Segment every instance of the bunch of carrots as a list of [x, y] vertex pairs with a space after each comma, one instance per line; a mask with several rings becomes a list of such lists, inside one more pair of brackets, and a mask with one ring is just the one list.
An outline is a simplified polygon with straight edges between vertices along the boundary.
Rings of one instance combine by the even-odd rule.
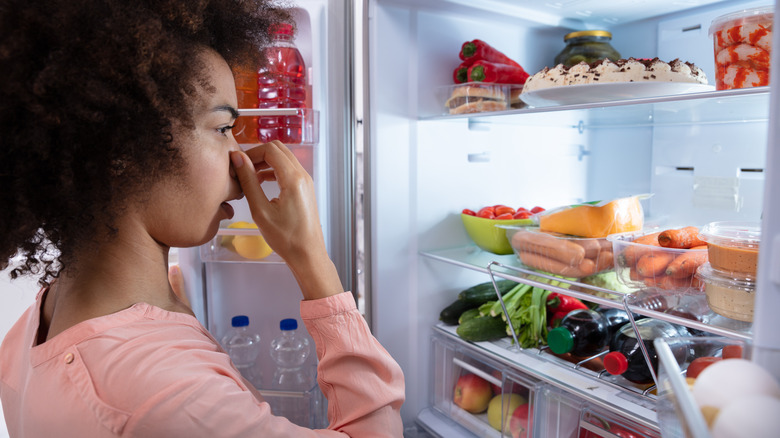
[[459, 55], [461, 63], [453, 72], [453, 79], [455, 84], [470, 82], [483, 82], [505, 84], [524, 84], [529, 75], [519, 64], [498, 50], [481, 40], [477, 39], [463, 43]]
[[[708, 261], [707, 244], [698, 237], [698, 227], [690, 226], [677, 229], [670, 229], [641, 236], [631, 242], [640, 245], [629, 245], [621, 254], [622, 265], [630, 268], [629, 274], [632, 281], [643, 282], [646, 286], [669, 290], [673, 290], [693, 288], [698, 289], [700, 284], [695, 276], [696, 270], [700, 266]], [[664, 249], [675, 249], [688, 251], [668, 251]]]

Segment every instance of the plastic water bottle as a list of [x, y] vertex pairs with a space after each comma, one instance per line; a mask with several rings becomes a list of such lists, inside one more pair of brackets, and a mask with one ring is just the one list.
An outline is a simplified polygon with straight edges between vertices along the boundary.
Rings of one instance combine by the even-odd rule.
[[298, 325], [296, 319], [288, 318], [280, 321], [280, 333], [271, 343], [270, 354], [277, 366], [274, 376], [274, 387], [277, 389], [307, 391], [313, 386], [313, 378], [304, 366], [310, 353], [309, 340], [303, 336], [297, 331]]
[[[294, 43], [294, 31], [292, 25], [283, 23], [276, 26], [272, 45], [266, 49], [267, 65], [258, 71], [258, 108], [306, 108], [306, 68], [302, 55]], [[263, 116], [258, 118], [258, 138], [260, 142], [268, 142], [274, 140], [279, 140], [287, 144], [299, 144], [303, 142], [302, 123], [304, 117], [300, 114], [295, 116]]]
[[249, 329], [249, 318], [244, 315], [237, 315], [232, 318], [231, 322], [232, 328], [222, 339], [223, 346], [229, 355], [233, 363], [247, 380], [257, 387], [260, 387], [261, 379], [260, 373], [256, 366], [256, 361], [260, 352], [260, 336]]

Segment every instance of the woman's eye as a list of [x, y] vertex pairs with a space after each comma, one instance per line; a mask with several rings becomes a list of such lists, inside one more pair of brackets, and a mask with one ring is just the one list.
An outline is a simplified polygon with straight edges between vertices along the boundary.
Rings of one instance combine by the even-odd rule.
[[217, 129], [220, 134], [225, 135], [227, 134], [227, 132], [232, 130], [235, 125], [228, 125], [230, 126], [225, 126]]

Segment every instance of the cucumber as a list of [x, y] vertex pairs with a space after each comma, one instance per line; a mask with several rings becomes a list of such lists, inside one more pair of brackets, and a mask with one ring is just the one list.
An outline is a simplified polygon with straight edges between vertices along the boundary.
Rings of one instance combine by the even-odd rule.
[[[489, 301], [496, 301], [497, 297], [492, 282], [486, 282], [471, 287], [460, 292], [458, 296], [458, 299], [474, 306], [479, 306]], [[495, 282], [502, 296], [519, 284], [510, 280], [502, 279]]]
[[465, 321], [457, 327], [456, 332], [462, 339], [473, 342], [488, 341], [499, 339], [507, 336], [506, 331], [506, 323], [499, 317], [481, 316]]
[[459, 318], [457, 323], [461, 324], [469, 320], [480, 316], [480, 312], [478, 307], [476, 308], [469, 309], [462, 313]]
[[451, 325], [457, 324], [460, 317], [464, 312], [475, 307], [467, 302], [462, 301], [458, 299], [449, 305], [440, 312], [440, 320], [446, 324]]

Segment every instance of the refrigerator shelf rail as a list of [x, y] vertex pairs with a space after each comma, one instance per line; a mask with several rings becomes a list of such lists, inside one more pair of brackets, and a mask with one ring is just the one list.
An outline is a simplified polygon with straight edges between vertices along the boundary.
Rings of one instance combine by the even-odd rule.
[[[747, 340], [752, 339], [752, 324], [736, 321], [717, 315], [706, 307], [706, 297], [702, 294], [669, 294], [665, 296], [667, 304], [673, 309], [693, 308], [701, 319], [700, 321], [661, 311], [656, 306], [656, 294], [654, 289], [641, 290], [631, 293], [623, 293], [579, 282], [551, 276], [521, 266], [514, 255], [499, 256], [479, 249], [474, 244], [468, 246], [421, 252], [422, 256], [453, 265], [526, 284], [535, 286], [607, 307], [625, 309], [636, 314], [684, 326], [690, 329], [703, 331], [711, 334], [734, 339]], [[536, 276], [569, 284], [571, 288], [564, 288], [533, 280]]]

